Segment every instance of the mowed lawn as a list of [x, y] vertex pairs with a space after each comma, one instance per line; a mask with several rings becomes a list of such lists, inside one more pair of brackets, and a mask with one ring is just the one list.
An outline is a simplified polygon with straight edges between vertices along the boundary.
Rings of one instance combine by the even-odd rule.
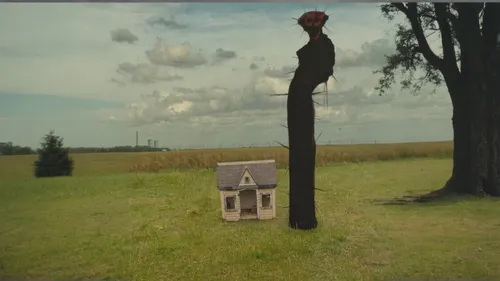
[[452, 162], [448, 159], [408, 159], [392, 161], [342, 164], [317, 168], [317, 197], [319, 228], [313, 231], [292, 231], [287, 226], [287, 199], [288, 179], [286, 170], [279, 171], [277, 220], [224, 223], [220, 217], [219, 195], [215, 185], [215, 172], [206, 170], [141, 174], [130, 173], [77, 176], [70, 178], [36, 179], [3, 174], [0, 183], [0, 280], [76, 280], [88, 278], [131, 280], [232, 280], [319, 280], [446, 280], [482, 278], [486, 280], [500, 280], [500, 201], [491, 198], [450, 200], [446, 202], [392, 206], [378, 204], [374, 201], [433, 190], [442, 186], [450, 172]]

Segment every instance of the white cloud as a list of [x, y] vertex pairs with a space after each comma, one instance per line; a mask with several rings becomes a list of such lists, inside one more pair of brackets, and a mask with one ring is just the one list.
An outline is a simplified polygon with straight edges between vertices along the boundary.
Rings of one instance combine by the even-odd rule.
[[389, 55], [395, 51], [395, 47], [394, 44], [391, 44], [388, 38], [381, 38], [374, 41], [368, 42], [364, 42], [361, 46], [361, 51], [347, 50], [343, 50], [341, 49], [337, 51], [339, 58], [337, 62], [337, 66], [341, 68], [358, 67], [379, 68], [386, 63], [385, 55]]
[[145, 63], [138, 64], [134, 64], [126, 62], [118, 64], [117, 73], [127, 76], [130, 82], [135, 83], [140, 83], [147, 84], [154, 83], [160, 81], [170, 81], [183, 80], [183, 76], [173, 74], [175, 75], [170, 74], [159, 67], [158, 66]]
[[207, 60], [202, 53], [198, 51], [194, 51], [190, 43], [188, 42], [183, 42], [179, 44], [170, 45], [164, 40], [159, 37], [153, 49], [146, 51], [146, 54], [151, 63], [158, 65], [170, 66], [180, 68], [191, 68], [202, 65], [207, 63]]
[[287, 83], [281, 80], [265, 76], [261, 76], [256, 78], [244, 87], [240, 89], [229, 89], [215, 86], [200, 88], [174, 88], [170, 90], [159, 91], [155, 91], [151, 94], [143, 95], [140, 102], [136, 102], [129, 105], [131, 122], [138, 124], [147, 124], [165, 122], [171, 123], [181, 121], [194, 123], [215, 120], [222, 122], [240, 118], [247, 118], [252, 115], [255, 111], [271, 112], [279, 109], [283, 110], [283, 100], [275, 97], [271, 97], [271, 94], [281, 93], [287, 89]]

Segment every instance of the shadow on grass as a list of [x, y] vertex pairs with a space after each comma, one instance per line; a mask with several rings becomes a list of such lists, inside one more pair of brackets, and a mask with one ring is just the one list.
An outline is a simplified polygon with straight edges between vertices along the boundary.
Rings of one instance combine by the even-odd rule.
[[414, 206], [418, 205], [423, 206], [432, 206], [441, 205], [439, 206], [449, 205], [460, 202], [466, 200], [476, 199], [484, 196], [475, 196], [468, 194], [459, 194], [442, 189], [425, 194], [417, 195], [408, 195], [400, 197], [389, 199], [378, 199], [370, 200], [372, 203], [377, 205], [394, 206], [410, 205]]

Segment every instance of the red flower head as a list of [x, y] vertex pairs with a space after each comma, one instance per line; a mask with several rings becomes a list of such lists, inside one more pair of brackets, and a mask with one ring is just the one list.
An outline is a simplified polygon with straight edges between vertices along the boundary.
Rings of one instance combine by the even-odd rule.
[[310, 11], [305, 13], [298, 19], [298, 23], [308, 34], [311, 40], [317, 40], [322, 33], [322, 29], [329, 18], [330, 17], [323, 12], [317, 11]]

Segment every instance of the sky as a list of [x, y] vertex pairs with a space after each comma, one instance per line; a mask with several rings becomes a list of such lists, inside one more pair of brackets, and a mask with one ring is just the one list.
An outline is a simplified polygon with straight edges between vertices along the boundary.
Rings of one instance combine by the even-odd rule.
[[379, 78], [373, 71], [384, 66], [384, 55], [393, 53], [395, 24], [382, 17], [377, 4], [369, 3], [92, 3], [23, 4], [0, 3], [0, 142], [12, 141], [16, 144], [38, 147], [41, 137], [51, 130], [63, 137], [67, 146], [99, 146], [135, 145], [135, 132], [139, 131], [139, 143], [145, 145], [148, 139], [158, 140], [160, 146], [174, 148], [265, 146], [287, 142], [286, 119], [286, 97], [270, 95], [286, 93], [292, 76], [290, 72], [298, 65], [294, 53], [309, 40], [295, 21], [306, 10], [325, 10], [330, 16], [325, 32], [336, 46], [337, 59], [334, 75], [327, 83], [328, 105], [324, 104], [325, 96], [317, 95], [316, 100], [324, 105], [316, 105], [318, 144], [372, 143], [447, 140], [452, 139], [450, 99], [445, 88], [440, 88], [433, 94], [430, 85], [416, 94], [403, 90], [397, 85], [381, 97], [374, 89]]

